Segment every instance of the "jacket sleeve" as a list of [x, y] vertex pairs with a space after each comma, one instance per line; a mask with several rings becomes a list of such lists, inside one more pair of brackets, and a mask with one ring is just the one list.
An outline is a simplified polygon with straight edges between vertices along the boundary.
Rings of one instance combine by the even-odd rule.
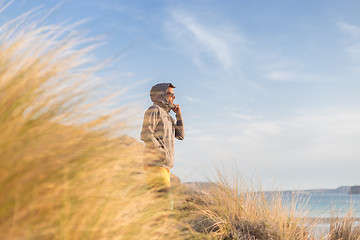
[[183, 123], [182, 116], [181, 114], [176, 114], [176, 118], [175, 133], [175, 137], [179, 140], [183, 140], [185, 136]]
[[145, 142], [146, 145], [156, 151], [162, 155], [166, 156], [166, 153], [157, 139], [156, 140], [155, 134], [155, 130], [160, 120], [160, 112], [158, 108], [154, 107], [150, 107], [145, 113], [141, 135], [141, 140]]

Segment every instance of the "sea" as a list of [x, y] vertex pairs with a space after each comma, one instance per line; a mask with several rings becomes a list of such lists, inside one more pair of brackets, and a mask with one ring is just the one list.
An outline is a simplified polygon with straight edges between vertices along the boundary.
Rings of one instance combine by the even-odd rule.
[[296, 208], [299, 214], [305, 214], [307, 217], [318, 218], [345, 217], [351, 213], [351, 216], [355, 218], [360, 218], [360, 195], [356, 194], [352, 195], [345, 193], [293, 193], [289, 194], [283, 194], [283, 201], [285, 205], [290, 205], [296, 201]]
[[353, 218], [356, 225], [360, 225], [360, 195], [350, 195], [346, 193], [318, 193], [299, 193], [283, 194], [283, 200], [284, 204], [290, 206], [295, 203], [298, 216], [305, 217], [311, 219], [319, 219], [316, 227], [317, 231], [321, 232], [325, 232], [329, 230], [331, 218], [344, 218], [349, 216]]

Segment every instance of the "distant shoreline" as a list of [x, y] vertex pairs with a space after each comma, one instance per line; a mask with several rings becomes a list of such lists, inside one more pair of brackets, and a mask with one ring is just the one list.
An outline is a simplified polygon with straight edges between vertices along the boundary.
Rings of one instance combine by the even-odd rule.
[[[336, 223], [337, 222], [344, 221], [342, 220], [347, 219], [347, 217], [304, 217], [305, 220], [313, 223], [313, 222], [317, 223], [330, 224], [332, 222]], [[352, 220], [356, 222], [360, 222], [360, 218], [349, 218]]]
[[[293, 194], [341, 194], [356, 195], [360, 195], [360, 193], [355, 192], [351, 193], [350, 194], [350, 189], [353, 187], [357, 187], [357, 185], [352, 185], [354, 186], [341, 186], [337, 188], [333, 189], [301, 189], [295, 190], [297, 189], [291, 190], [271, 190], [267, 191], [261, 190], [258, 192], [268, 193], [272, 193]], [[205, 190], [217, 184], [214, 182], [184, 182], [183, 184], [189, 187], [194, 190]], [[360, 190], [360, 185], [359, 188]]]

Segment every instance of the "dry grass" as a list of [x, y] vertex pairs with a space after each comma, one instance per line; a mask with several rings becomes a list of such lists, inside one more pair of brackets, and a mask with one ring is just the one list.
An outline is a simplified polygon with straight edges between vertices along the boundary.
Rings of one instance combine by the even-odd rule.
[[351, 217], [351, 211], [346, 218], [334, 218], [330, 223], [330, 230], [327, 239], [332, 240], [356, 240], [360, 239], [360, 225], [356, 224], [355, 219]]
[[261, 191], [257, 192], [250, 189], [241, 178], [237, 177], [230, 179], [224, 176], [224, 174], [219, 172], [217, 184], [215, 184], [204, 194], [199, 194], [193, 202], [193, 205], [195, 210], [190, 223], [194, 236], [198, 239], [260, 239], [264, 240], [271, 239], [296, 239], [300, 240], [305, 239], [316, 239], [312, 231], [313, 225], [306, 222], [307, 221], [296, 212], [295, 206], [299, 204], [299, 201], [291, 203], [289, 207], [285, 206], [282, 201], [282, 196], [278, 194], [270, 194]]
[[100, 116], [91, 114], [93, 107], [101, 108], [98, 101], [90, 102], [87, 96], [89, 90], [88, 83], [99, 66], [90, 61], [89, 52], [93, 48], [81, 38], [72, 27], [56, 26], [41, 26], [29, 16], [24, 15], [0, 27], [0, 163], [0, 239], [145, 239], [177, 239], [175, 222], [162, 207], [163, 203], [144, 187], [141, 167], [142, 145], [125, 138], [115, 138], [123, 124], [110, 115]]
[[318, 224], [324, 225], [324, 219], [307, 217], [305, 210], [308, 199], [301, 198], [295, 194], [291, 198], [287, 197], [291, 202], [284, 203], [284, 195], [278, 192], [271, 193], [248, 188], [251, 184], [247, 184], [240, 176], [231, 177], [223, 171], [218, 171], [217, 179], [216, 183], [209, 184], [207, 189], [202, 191], [191, 191], [188, 194], [188, 204], [186, 207], [188, 212], [186, 216], [190, 231], [195, 239], [211, 239], [264, 240], [309, 240], [313, 239], [322, 240], [360, 240], [360, 226], [352, 216], [351, 210], [345, 218], [330, 218], [328, 231], [322, 228], [318, 228]]

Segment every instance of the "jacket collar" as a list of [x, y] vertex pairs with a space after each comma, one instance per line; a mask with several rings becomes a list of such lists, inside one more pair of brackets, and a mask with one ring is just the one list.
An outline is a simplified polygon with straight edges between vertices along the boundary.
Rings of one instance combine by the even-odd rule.
[[169, 113], [171, 109], [170, 105], [168, 103], [158, 102], [154, 102], [154, 104], [155, 104], [162, 108]]

